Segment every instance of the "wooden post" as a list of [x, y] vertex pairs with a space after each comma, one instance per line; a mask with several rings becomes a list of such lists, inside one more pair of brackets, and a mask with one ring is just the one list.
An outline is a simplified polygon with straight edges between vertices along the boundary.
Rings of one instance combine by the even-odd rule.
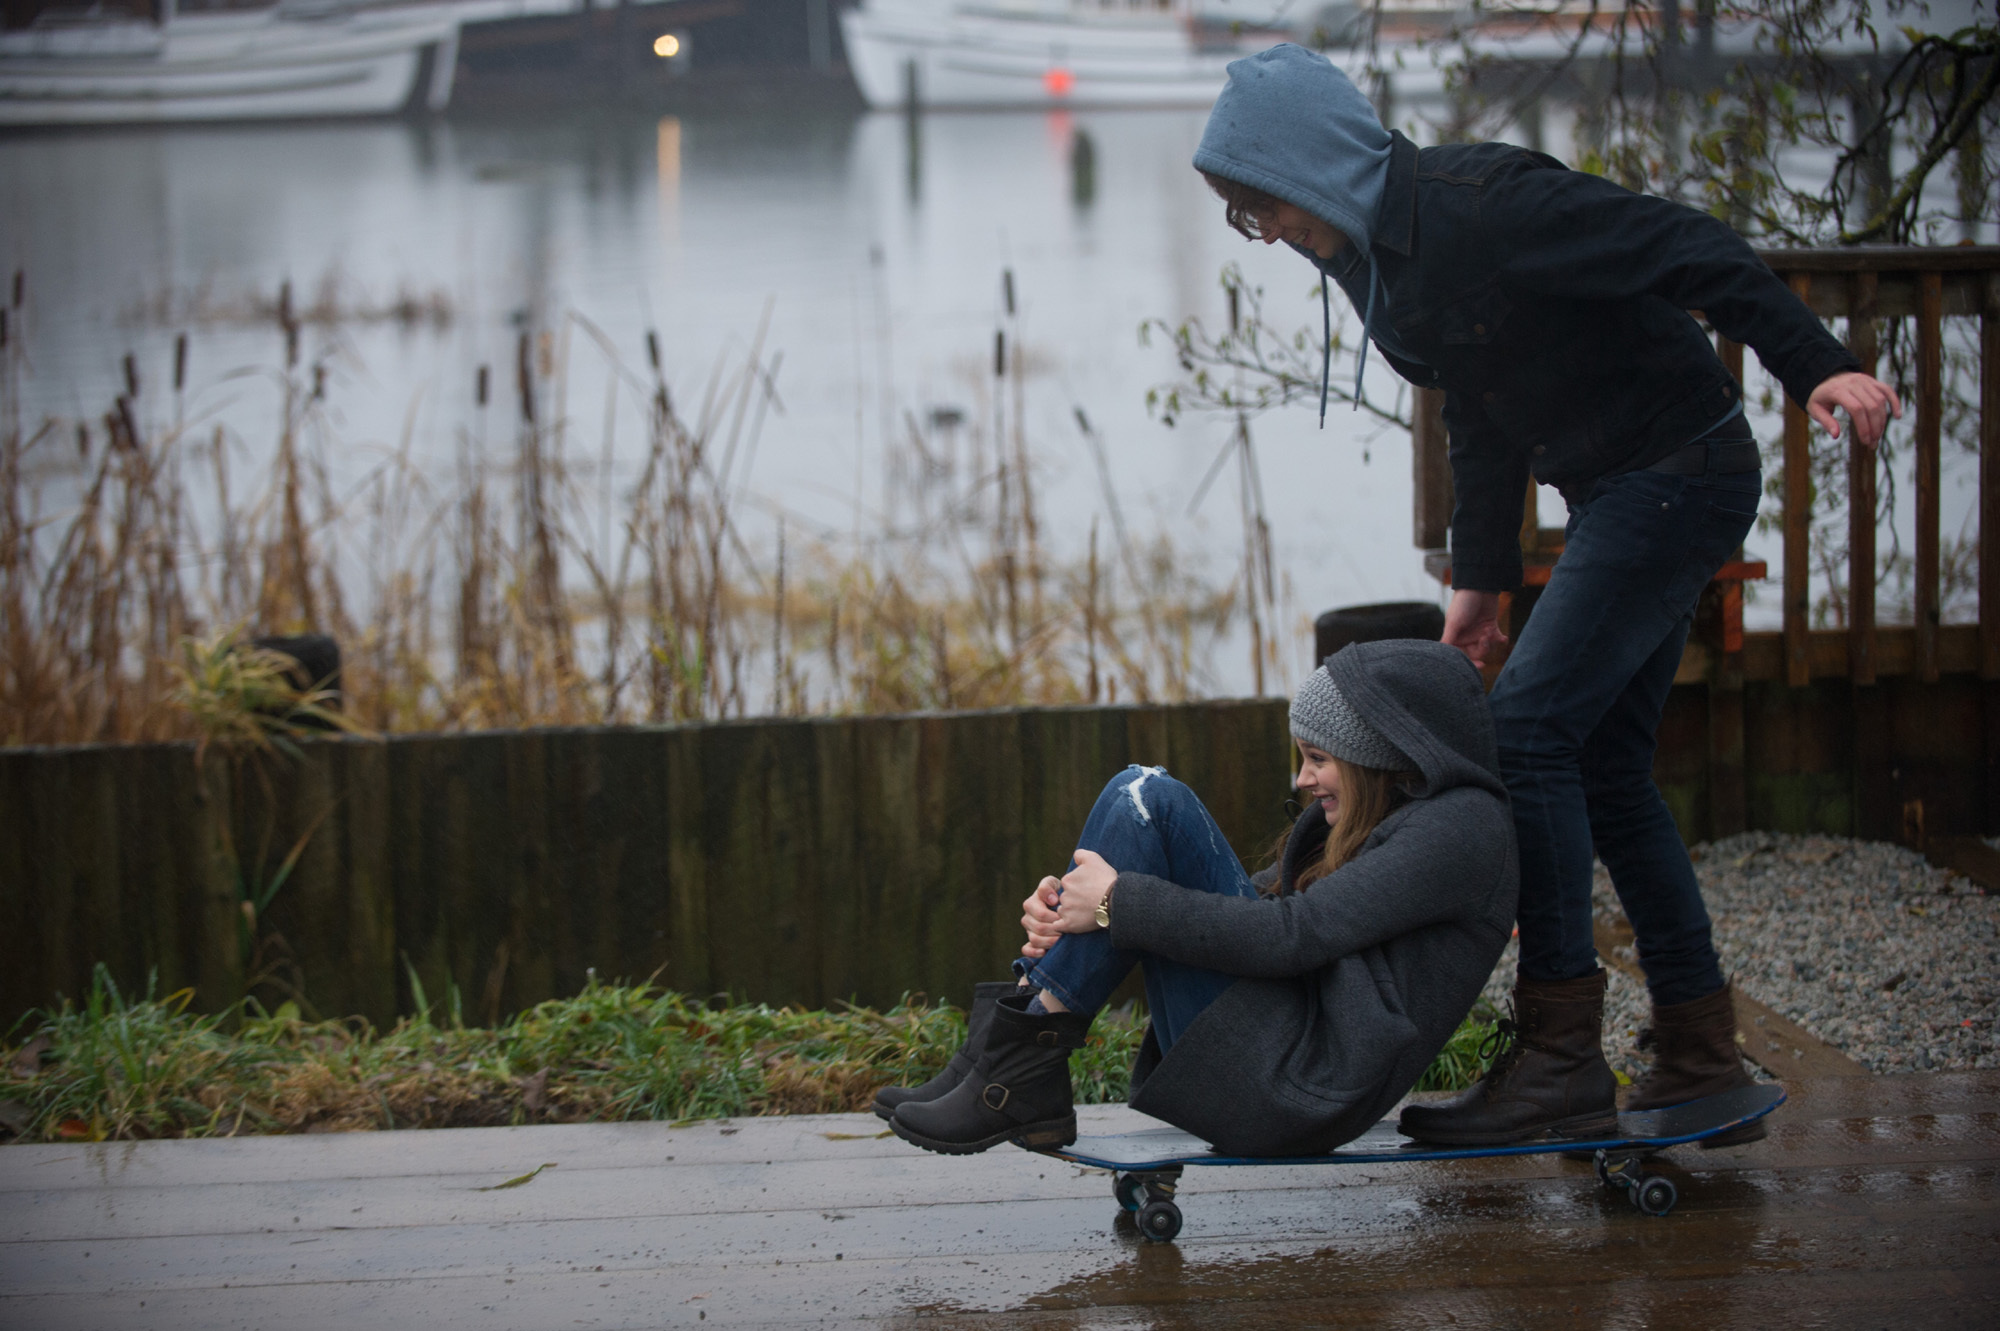
[[[1863, 447], [1850, 431], [1848, 449], [1849, 546], [1847, 640], [1854, 741], [1852, 753], [1853, 834], [1878, 838], [1894, 835], [1899, 813], [1891, 755], [1891, 725], [1883, 690], [1877, 687], [1876, 583], [1879, 458], [1875, 450]], [[1849, 275], [1848, 346], [1866, 373], [1874, 374], [1880, 357], [1875, 318], [1878, 307], [1878, 274], [1866, 270]]]
[[1447, 432], [1443, 417], [1444, 394], [1441, 390], [1420, 388], [1413, 393], [1413, 544], [1421, 550], [1443, 549], [1447, 546], [1454, 498], [1449, 461]]
[[[1848, 639], [1850, 680], [1854, 685], [1872, 685], [1876, 681], [1875, 598], [1876, 557], [1877, 451], [1862, 445], [1851, 433], [1848, 441], [1849, 537]], [[1878, 276], [1872, 270], [1850, 276], [1849, 348], [1867, 374], [1874, 375], [1878, 358], [1876, 319]]]
[[2000, 277], [1988, 276], [1985, 286], [1981, 322], [1980, 382], [1979, 549], [1979, 593], [1980, 675], [1985, 680], [2000, 680]]
[[1939, 603], [1942, 274], [1932, 270], [1918, 275], [1918, 302], [1916, 415], [1914, 600], [1913, 604], [1918, 678], [1924, 684], [1936, 683], [1939, 675], [1938, 644]]
[[1741, 386], [1743, 379], [1744, 346], [1740, 343], [1718, 335], [1717, 342], [1718, 355], [1727, 369]]
[[239, 932], [241, 920], [237, 890], [241, 855], [232, 826], [232, 776], [229, 756], [212, 746], [194, 770], [199, 824], [196, 877], [199, 923], [195, 929], [194, 984], [199, 1008], [212, 1011], [221, 1009], [244, 994], [245, 971]]
[[[1708, 682], [1709, 836], [1716, 839], [1745, 831], [1747, 803], [1742, 658], [1740, 650], [1721, 652], [1716, 659]], [[1728, 589], [1740, 597], [1740, 584], [1731, 584]]]
[[[1787, 398], [1784, 410], [1784, 474], [1783, 623], [1787, 683], [1792, 687], [1803, 687], [1811, 681], [1808, 642], [1810, 600], [1809, 579], [1811, 495], [1809, 419], [1801, 406]], [[1809, 303], [1811, 275], [1799, 271], [1790, 275], [1790, 287], [1802, 302]]]
[[1985, 735], [1985, 813], [1989, 830], [2000, 817], [2000, 276], [1988, 274], [1982, 293], [1980, 357], [1979, 574], [1979, 671], [1982, 682]]

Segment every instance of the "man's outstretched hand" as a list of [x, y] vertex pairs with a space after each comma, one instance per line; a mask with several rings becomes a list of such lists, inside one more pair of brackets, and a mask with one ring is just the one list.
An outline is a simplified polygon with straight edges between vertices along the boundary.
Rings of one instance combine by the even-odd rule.
[[1902, 404], [1894, 390], [1871, 376], [1857, 371], [1836, 374], [1823, 381], [1812, 393], [1808, 403], [1811, 418], [1836, 439], [1841, 436], [1841, 428], [1834, 414], [1836, 408], [1846, 411], [1854, 426], [1856, 440], [1866, 447], [1873, 448], [1879, 444], [1891, 416], [1900, 420], [1903, 414]]
[[1498, 625], [1499, 593], [1461, 589], [1455, 591], [1448, 606], [1442, 642], [1465, 653], [1475, 666], [1484, 669], [1490, 656], [1509, 641]]

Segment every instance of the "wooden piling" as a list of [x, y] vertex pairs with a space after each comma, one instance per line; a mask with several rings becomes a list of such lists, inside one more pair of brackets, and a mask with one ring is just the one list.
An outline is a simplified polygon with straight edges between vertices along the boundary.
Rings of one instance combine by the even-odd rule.
[[[1783, 563], [1783, 623], [1787, 683], [1793, 687], [1805, 687], [1811, 680], [1811, 668], [1806, 646], [1810, 612], [1809, 581], [1809, 548], [1812, 495], [1810, 468], [1810, 421], [1803, 407], [1787, 397], [1784, 406], [1783, 447], [1784, 542]], [[1789, 283], [1802, 302], [1811, 300], [1812, 277], [1809, 273], [1795, 272]]]
[[[1857, 687], [1875, 683], [1875, 625], [1877, 490], [1878, 461], [1875, 448], [1863, 445], [1850, 429], [1848, 441], [1849, 548], [1848, 579], [1849, 678]], [[1879, 275], [1869, 270], [1849, 275], [1850, 292], [1848, 345], [1864, 374], [1875, 374], [1879, 353], [1875, 319], [1878, 300]]]
[[1916, 424], [1915, 431], [1915, 532], [1913, 604], [1919, 680], [1934, 684], [1939, 676], [1937, 633], [1939, 624], [1941, 388], [1942, 340], [1942, 273], [1929, 270], [1918, 275]]

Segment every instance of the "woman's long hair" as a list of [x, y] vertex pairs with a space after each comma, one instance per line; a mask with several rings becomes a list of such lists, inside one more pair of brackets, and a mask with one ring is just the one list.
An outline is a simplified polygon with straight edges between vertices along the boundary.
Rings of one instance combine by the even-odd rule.
[[[1360, 766], [1337, 757], [1333, 759], [1340, 778], [1339, 800], [1321, 856], [1301, 870], [1293, 889], [1299, 890], [1339, 869], [1354, 858], [1371, 832], [1395, 808], [1408, 798], [1402, 787], [1420, 778], [1418, 773]], [[1290, 832], [1277, 843], [1280, 857]]]

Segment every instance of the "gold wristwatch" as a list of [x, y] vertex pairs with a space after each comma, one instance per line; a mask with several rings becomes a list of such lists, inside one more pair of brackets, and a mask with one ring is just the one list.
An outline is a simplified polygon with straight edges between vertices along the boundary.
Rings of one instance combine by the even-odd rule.
[[1094, 919], [1097, 926], [1102, 929], [1110, 929], [1110, 902], [1112, 889], [1108, 888], [1106, 893], [1096, 906], [1094, 913]]

